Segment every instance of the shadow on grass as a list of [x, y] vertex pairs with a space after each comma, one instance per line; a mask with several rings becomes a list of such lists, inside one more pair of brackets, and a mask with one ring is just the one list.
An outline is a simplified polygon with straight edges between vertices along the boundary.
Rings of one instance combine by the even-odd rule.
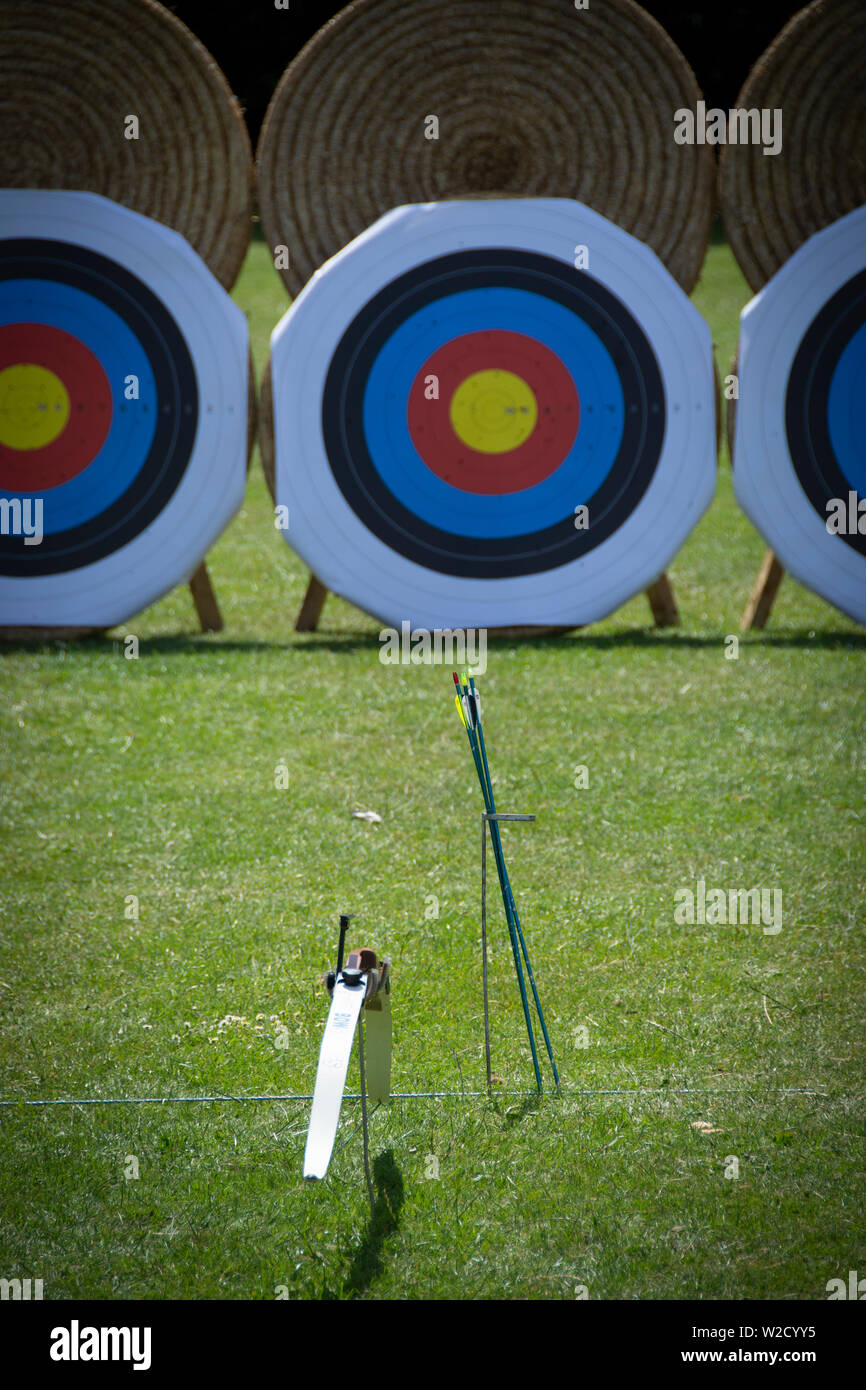
[[368, 1221], [361, 1243], [355, 1253], [344, 1287], [344, 1293], [351, 1296], [362, 1295], [382, 1272], [384, 1266], [383, 1251], [386, 1239], [398, 1229], [399, 1215], [404, 1199], [403, 1178], [394, 1159], [393, 1151], [389, 1149], [375, 1159], [373, 1165], [373, 1181], [376, 1194], [373, 1214]]
[[[323, 630], [315, 634], [287, 635], [285, 642], [268, 639], [224, 639], [212, 634], [192, 633], [140, 638], [139, 659], [176, 654], [219, 657], [227, 653], [320, 651], [351, 654], [361, 651], [376, 653], [380, 646], [378, 633], [367, 630]], [[731, 630], [721, 628], [711, 633], [689, 633], [679, 629], [647, 628], [633, 628], [611, 633], [593, 633], [591, 629], [575, 628], [555, 635], [513, 638], [488, 635], [487, 651], [500, 652], [520, 646], [530, 650], [551, 651], [582, 646], [598, 651], [673, 649], [712, 649], [723, 643]], [[795, 649], [830, 650], [849, 649], [866, 650], [866, 632], [806, 629], [794, 630], [780, 628], [774, 631], [740, 634], [742, 641], [750, 646]], [[124, 631], [115, 636], [104, 634], [39, 642], [0, 639], [0, 654], [35, 652], [58, 646], [102, 653], [122, 647]]]
[[[378, 635], [369, 631], [344, 630], [329, 635], [316, 637], [311, 641], [308, 637], [289, 633], [284, 641], [268, 639], [224, 639], [213, 633], [192, 632], [139, 637], [139, 659], [167, 655], [221, 656], [227, 653], [303, 651], [307, 647], [338, 652], [351, 652], [364, 648], [372, 650], [379, 646]], [[127, 630], [119, 629], [114, 633], [97, 633], [86, 636], [30, 640], [17, 640], [0, 637], [0, 654], [33, 653], [60, 647], [96, 653], [102, 655], [122, 649]]]
[[502, 1116], [505, 1125], [511, 1127], [518, 1125], [529, 1115], [536, 1113], [541, 1107], [544, 1097], [536, 1091], [524, 1096], [518, 1105], [508, 1105]]

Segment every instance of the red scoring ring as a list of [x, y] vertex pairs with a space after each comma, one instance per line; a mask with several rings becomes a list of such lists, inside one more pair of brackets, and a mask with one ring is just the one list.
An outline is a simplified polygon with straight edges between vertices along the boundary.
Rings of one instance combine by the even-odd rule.
[[[409, 433], [421, 458], [434, 474], [451, 486], [470, 493], [499, 495], [523, 490], [543, 481], [561, 465], [573, 446], [580, 420], [579, 397], [572, 377], [558, 356], [539, 340], [520, 333], [503, 330], [484, 330], [458, 336], [434, 352], [417, 374], [410, 391], [407, 410]], [[456, 434], [450, 420], [450, 404], [455, 390], [470, 374], [491, 369], [506, 370], [522, 378], [534, 392], [538, 406], [538, 419], [530, 436], [518, 448], [490, 455], [469, 447]], [[439, 399], [431, 401], [425, 397], [425, 381], [431, 374], [438, 378]]]
[[59, 486], [83, 471], [102, 449], [109, 432], [113, 410], [111, 387], [102, 365], [90, 349], [72, 334], [50, 325], [24, 322], [0, 326], [0, 370], [21, 364], [37, 365], [51, 371], [62, 381], [70, 400], [70, 413], [66, 425], [58, 437], [41, 449], [19, 450], [0, 443], [0, 488], [13, 492], [40, 492]]

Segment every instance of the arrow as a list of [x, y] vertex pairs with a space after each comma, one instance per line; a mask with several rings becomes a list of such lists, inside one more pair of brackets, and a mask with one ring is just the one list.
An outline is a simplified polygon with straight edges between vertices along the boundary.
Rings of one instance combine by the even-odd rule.
[[[489, 819], [489, 826], [524, 1015], [532, 1057], [537, 1089], [542, 1090], [541, 1075], [521, 959], [521, 954], [525, 964], [536, 1009], [557, 1089], [560, 1084], [537, 988], [506, 868], [499, 826], [496, 819]], [[453, 677], [457, 692], [458, 710], [467, 733], [481, 788], [486, 811], [490, 817], [496, 817], [495, 803], [481, 720], [481, 701], [472, 676], [463, 685], [455, 672]]]
[[[497, 870], [505, 911], [515, 968], [530, 1046], [537, 1089], [542, 1090], [541, 1073], [521, 962], [516, 924], [516, 915], [507, 874], [498, 823], [490, 819], [489, 825]], [[491, 815], [496, 815], [490, 775], [480, 738], [479, 702], [468, 686], [463, 686], [462, 691], [466, 712], [466, 727], [486, 810]], [[460, 684], [455, 672], [454, 678], [459, 690]]]
[[[516, 930], [527, 972], [555, 1083], [558, 1091], [560, 1085], [558, 1073], [553, 1055], [542, 1007], [538, 993], [528, 952], [514, 901], [509, 878], [505, 868], [503, 855], [503, 865], [505, 884]], [[477, 735], [483, 763], [489, 787], [491, 809], [494, 810], [492, 784], [490, 777], [480, 715], [480, 697], [478, 703]], [[470, 685], [473, 695], [475, 694], [474, 678], [470, 676]], [[490, 822], [495, 828], [497, 838], [499, 836], [499, 828], [497, 822]]]

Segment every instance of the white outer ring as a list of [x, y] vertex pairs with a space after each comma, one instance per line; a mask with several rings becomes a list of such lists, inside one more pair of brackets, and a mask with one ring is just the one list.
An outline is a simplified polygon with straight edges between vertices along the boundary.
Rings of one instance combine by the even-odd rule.
[[18, 578], [0, 575], [0, 624], [7, 626], [111, 626], [123, 622], [189, 578], [242, 503], [246, 479], [248, 336], [246, 318], [184, 238], [173, 230], [96, 194], [70, 191], [0, 190], [0, 238], [46, 237], [84, 247], [113, 259], [141, 280], [165, 304], [186, 341], [195, 369], [199, 395], [199, 423], [189, 464], [177, 490], [158, 517], [134, 539], [95, 563], [55, 574]]
[[852, 212], [808, 239], [741, 312], [739, 385], [734, 450], [734, 492], [741, 506], [791, 576], [860, 623], [866, 623], [866, 560], [841, 538], [829, 532], [804, 492], [789, 454], [785, 421], [785, 402], [790, 371], [806, 330], [833, 294], [866, 266], [866, 206]]
[[[325, 586], [395, 627], [405, 620], [427, 629], [535, 624], [582, 624], [604, 617], [658, 578], [711, 502], [716, 482], [713, 355], [710, 329], [652, 250], [589, 208], [568, 199], [466, 200], [407, 206], [385, 215], [316, 273], [274, 331], [271, 339], [277, 500], [289, 508], [287, 540]], [[322, 393], [332, 356], [349, 323], [380, 288], [425, 261], [463, 249], [498, 247], [536, 251], [573, 265], [574, 247], [589, 247], [590, 274], [620, 298], [643, 329], [658, 358], [667, 397], [667, 427], [659, 466], [640, 504], [618, 531], [583, 557], [543, 573], [490, 580], [444, 575], [404, 558], [363, 527], [338, 488], [327, 462], [321, 424]]]

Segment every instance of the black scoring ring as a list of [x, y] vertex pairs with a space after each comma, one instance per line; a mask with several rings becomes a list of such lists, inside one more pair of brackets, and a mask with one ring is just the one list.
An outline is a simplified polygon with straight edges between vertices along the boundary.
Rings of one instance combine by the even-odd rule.
[[[329, 465], [342, 494], [360, 521], [388, 547], [428, 569], [457, 576], [494, 579], [539, 573], [567, 564], [607, 540], [635, 510], [650, 484], [659, 461], [665, 436], [666, 412], [665, 391], [656, 356], [644, 332], [619, 298], [589, 275], [549, 256], [520, 250], [482, 249], [449, 254], [416, 267], [383, 288], [364, 306], [341, 338], [329, 366], [322, 401], [322, 426]], [[392, 493], [375, 468], [364, 434], [363, 405], [368, 374], [382, 346], [408, 316], [446, 294], [495, 287], [526, 290], [549, 298], [579, 316], [602, 342], [613, 360], [625, 401], [624, 428], [614, 464], [587, 503], [592, 525], [576, 530], [572, 513], [542, 529], [516, 536], [479, 538], [451, 534], [414, 515]]]
[[[811, 504], [825, 523], [828, 515], [827, 504], [832, 499], [846, 499], [852, 486], [840, 468], [830, 435], [828, 403], [831, 385], [841, 356], [854, 334], [866, 321], [866, 269], [846, 283], [827, 301], [804, 334], [790, 370], [785, 405], [786, 434], [790, 456], [797, 476]], [[839, 531], [839, 537], [861, 555], [866, 556], [866, 536], [857, 529]]]
[[[158, 407], [156, 425], [150, 449], [141, 460], [132, 482], [117, 500], [85, 522], [63, 530], [45, 534], [39, 547], [22, 547], [18, 538], [0, 535], [0, 574], [20, 577], [53, 574], [93, 564], [133, 540], [163, 511], [181, 482], [192, 454], [198, 425], [199, 397], [194, 365], [184, 337], [166, 307], [142, 281], [111, 258], [70, 243], [38, 238], [25, 238], [0, 241], [0, 280], [21, 279], [59, 281], [90, 295], [121, 317], [141, 344], [154, 377]], [[113, 371], [110, 375], [115, 410], [124, 409], [122, 383]]]

